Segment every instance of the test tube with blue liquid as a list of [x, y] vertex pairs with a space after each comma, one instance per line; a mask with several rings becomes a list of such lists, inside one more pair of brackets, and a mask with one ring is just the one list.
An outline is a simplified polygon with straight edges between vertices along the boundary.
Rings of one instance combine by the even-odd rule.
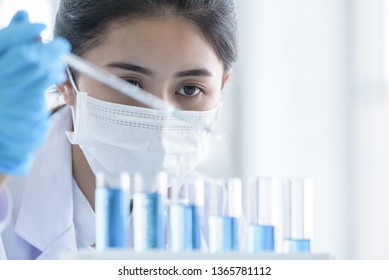
[[133, 213], [134, 249], [135, 251], [139, 252], [151, 250], [161, 250], [165, 249], [165, 203], [167, 192], [168, 182], [166, 173], [160, 172], [155, 178], [149, 177], [143, 177], [139, 174], [134, 175]]
[[130, 198], [130, 179], [128, 173], [124, 172], [120, 176], [117, 181], [108, 183], [104, 175], [100, 173], [96, 175], [95, 205], [96, 223], [96, 249], [100, 251], [112, 248], [124, 248], [128, 247], [129, 233]]
[[311, 252], [311, 242], [313, 235], [313, 181], [309, 178], [305, 179], [295, 179], [285, 180], [283, 183], [283, 208], [284, 231], [283, 248], [285, 253]]
[[248, 252], [252, 253], [255, 252], [275, 252], [275, 240], [276, 238], [275, 233], [278, 216], [278, 210], [280, 206], [279, 199], [279, 193], [278, 180], [273, 177], [253, 177], [248, 179], [248, 217], [249, 221], [248, 230]]
[[170, 218], [169, 225], [171, 249], [173, 252], [201, 250], [201, 213], [200, 213], [204, 203], [204, 183], [202, 178], [191, 179], [193, 178], [174, 182], [172, 187], [170, 207]]
[[213, 253], [239, 250], [239, 227], [242, 210], [242, 188], [241, 179], [237, 178], [231, 178], [227, 181], [219, 180], [219, 186], [221, 185], [227, 194], [224, 197], [217, 186], [212, 186], [210, 193], [210, 214], [208, 218], [208, 223], [209, 251]]

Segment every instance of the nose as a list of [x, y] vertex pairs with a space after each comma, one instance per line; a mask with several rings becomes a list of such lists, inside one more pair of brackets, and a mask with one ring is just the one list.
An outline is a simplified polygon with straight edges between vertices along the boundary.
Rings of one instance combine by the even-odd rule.
[[[122, 97], [115, 103], [120, 103], [124, 105], [128, 105], [133, 106], [147, 108], [159, 108], [164, 107], [162, 103], [160, 102], [166, 102], [175, 106], [178, 107], [179, 104], [176, 103], [174, 99], [174, 94], [173, 94], [165, 87], [159, 86], [154, 84], [152, 88], [143, 88], [143, 91], [145, 91], [150, 94], [160, 99], [161, 100], [155, 100], [155, 102], [147, 96], [143, 95], [147, 100], [144, 100], [148, 102], [141, 102], [142, 96], [141, 97], [140, 95], [141, 99], [136, 98], [136, 100], [128, 96], [124, 96], [119, 92], [117, 92], [117, 96]], [[155, 103], [153, 107], [149, 102]]]
[[150, 89], [150, 93], [166, 102], [175, 106], [177, 106], [179, 105], [174, 98], [175, 94], [173, 91], [166, 86], [164, 86], [160, 84], [158, 87], [158, 85], [154, 85], [153, 88]]

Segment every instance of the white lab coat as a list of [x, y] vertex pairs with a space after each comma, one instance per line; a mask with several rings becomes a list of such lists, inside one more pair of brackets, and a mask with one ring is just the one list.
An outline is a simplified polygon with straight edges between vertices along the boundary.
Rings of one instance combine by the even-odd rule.
[[[58, 259], [63, 252], [69, 252], [88, 248], [95, 243], [94, 230], [94, 214], [85, 198], [74, 182], [72, 172], [72, 166], [71, 145], [64, 131], [72, 131], [72, 121], [70, 109], [65, 107], [51, 117], [49, 133], [46, 141], [37, 152], [31, 170], [27, 176], [10, 180], [6, 187], [10, 190], [13, 203], [12, 220], [1, 234], [0, 241], [0, 259]], [[207, 230], [207, 224], [204, 225], [202, 243], [206, 248]], [[225, 195], [221, 191], [219, 199], [225, 199]], [[208, 212], [209, 207], [206, 203], [204, 212]], [[80, 215], [84, 216], [82, 218], [76, 217]], [[206, 197], [208, 192], [206, 187]]]

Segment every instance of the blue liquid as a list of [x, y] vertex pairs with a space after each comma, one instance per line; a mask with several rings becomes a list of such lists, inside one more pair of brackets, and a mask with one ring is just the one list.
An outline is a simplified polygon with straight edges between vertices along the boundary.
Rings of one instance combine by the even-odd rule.
[[163, 249], [165, 246], [165, 234], [162, 196], [156, 193], [135, 193], [133, 200], [134, 243], [134, 247], [136, 251], [143, 251], [153, 249]]
[[185, 206], [185, 236], [187, 236], [185, 244], [185, 249], [188, 250], [197, 250], [201, 248], [200, 226], [200, 222], [199, 209], [197, 206], [193, 205], [189, 205]]
[[238, 235], [239, 219], [237, 218], [226, 216], [210, 216], [209, 219], [209, 248], [210, 252], [234, 251], [239, 249], [239, 240]]
[[183, 251], [190, 251], [200, 249], [201, 245], [200, 232], [200, 223], [199, 210], [197, 206], [193, 205], [173, 204], [170, 209], [171, 216], [170, 225], [172, 249], [174, 252]]
[[128, 246], [128, 236], [129, 234], [128, 219], [130, 211], [129, 208], [129, 196], [122, 190], [118, 188], [97, 188], [95, 192], [95, 202], [96, 224], [96, 250], [103, 250], [109, 248], [123, 248]]
[[249, 241], [248, 248], [249, 252], [273, 252], [274, 250], [275, 239], [274, 238], [274, 226], [264, 225], [251, 224], [250, 226], [249, 224]]
[[284, 239], [284, 251], [287, 253], [295, 253], [306, 252], [310, 252], [310, 240], [308, 239]]

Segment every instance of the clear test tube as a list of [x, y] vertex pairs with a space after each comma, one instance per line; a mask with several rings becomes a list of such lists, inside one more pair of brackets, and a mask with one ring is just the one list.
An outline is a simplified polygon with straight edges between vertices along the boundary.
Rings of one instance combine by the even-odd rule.
[[130, 194], [130, 179], [128, 173], [125, 172], [120, 175], [120, 180], [117, 184], [111, 185], [108, 184], [104, 175], [100, 173], [96, 177], [95, 204], [96, 226], [96, 249], [100, 251], [110, 248], [124, 248], [128, 246], [129, 236]]
[[284, 237], [283, 244], [284, 252], [288, 253], [305, 252], [310, 252], [311, 244], [311, 240], [313, 236], [313, 181], [309, 178], [304, 179], [297, 179], [285, 180], [283, 184], [283, 203]]
[[166, 173], [161, 172], [154, 178], [144, 178], [139, 174], [134, 175], [133, 213], [134, 250], [138, 252], [150, 250], [160, 250], [165, 249], [165, 204], [168, 182]]
[[172, 189], [172, 193], [170, 207], [170, 218], [169, 225], [171, 246], [172, 252], [201, 250], [201, 214], [200, 212], [203, 207], [204, 201], [204, 183], [202, 178], [197, 178], [195, 179], [188, 179], [184, 181], [182, 185], [180, 184], [177, 185], [173, 184]]
[[248, 179], [248, 223], [249, 221], [248, 230], [248, 252], [275, 252], [275, 227], [277, 223], [278, 214], [278, 210], [280, 206], [278, 199], [279, 197], [279, 187], [277, 178], [273, 177], [252, 177]]
[[209, 251], [212, 253], [227, 251], [232, 251], [239, 250], [239, 225], [242, 212], [242, 188], [241, 179], [237, 178], [230, 178], [227, 182], [220, 180], [220, 184], [225, 188], [227, 195], [225, 200], [221, 199], [222, 197], [220, 190], [214, 187], [210, 193], [210, 215], [208, 219], [209, 227], [208, 225], [209, 233]]

